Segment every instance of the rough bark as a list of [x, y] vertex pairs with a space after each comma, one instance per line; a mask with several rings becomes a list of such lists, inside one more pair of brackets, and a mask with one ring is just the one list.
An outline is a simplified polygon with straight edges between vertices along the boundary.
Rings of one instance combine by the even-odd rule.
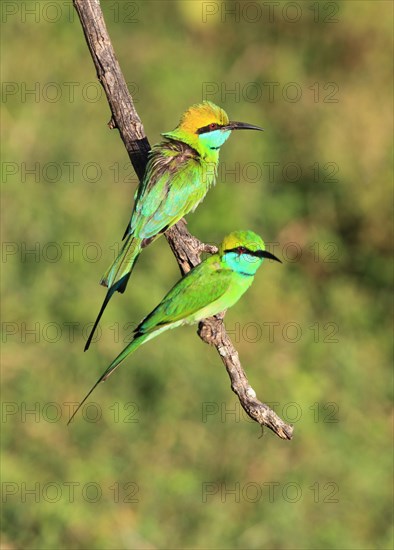
[[[98, 78], [105, 91], [112, 114], [109, 127], [118, 129], [137, 175], [141, 181], [144, 173], [150, 146], [145, 134], [143, 126], [134, 105], [113, 49], [98, 0], [73, 0], [97, 73]], [[250, 385], [240, 362], [238, 354], [225, 329], [223, 321], [224, 312], [216, 316], [200, 321], [198, 332], [201, 339], [216, 348], [231, 380], [231, 387], [238, 397], [243, 408], [250, 417], [262, 426], [266, 426], [283, 439], [292, 439], [293, 427], [286, 423], [268, 406], [257, 399], [255, 392]], [[165, 235], [183, 274], [187, 272], [201, 261], [200, 256], [202, 251], [215, 252], [215, 247], [203, 244], [187, 231], [185, 219], [166, 231]]]

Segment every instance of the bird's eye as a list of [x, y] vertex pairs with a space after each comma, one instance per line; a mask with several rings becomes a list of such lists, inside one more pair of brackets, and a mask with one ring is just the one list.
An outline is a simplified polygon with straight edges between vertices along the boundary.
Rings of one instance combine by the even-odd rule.
[[238, 254], [244, 254], [248, 252], [246, 248], [241, 246], [242, 247], [238, 247], [237, 250]]
[[212, 123], [209, 125], [209, 129], [212, 130], [214, 130], [218, 128], [218, 124], [216, 123]]

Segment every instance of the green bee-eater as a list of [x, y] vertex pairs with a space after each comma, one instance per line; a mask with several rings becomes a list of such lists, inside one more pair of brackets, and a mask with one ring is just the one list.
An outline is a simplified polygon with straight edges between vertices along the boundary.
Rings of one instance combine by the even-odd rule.
[[206, 101], [201, 104], [190, 107], [183, 115], [177, 128], [173, 131], [162, 134], [165, 139], [153, 147], [149, 154], [145, 175], [136, 192], [133, 212], [124, 236], [125, 241], [118, 256], [101, 279], [101, 284], [109, 288], [100, 311], [85, 346], [85, 352], [88, 348], [95, 330], [108, 303], [115, 291], [124, 292], [134, 265], [142, 249], [191, 211], [193, 211], [204, 198], [210, 187], [214, 184], [216, 179], [220, 148], [230, 135], [232, 130], [243, 129], [264, 130], [257, 126], [239, 122], [229, 122], [228, 116], [222, 109], [210, 102]]
[[126, 357], [144, 343], [165, 331], [182, 325], [195, 323], [205, 318], [216, 314], [234, 305], [254, 281], [254, 277], [264, 258], [268, 258], [281, 262], [274, 255], [265, 250], [265, 245], [262, 239], [252, 231], [237, 231], [226, 236], [221, 244], [217, 253], [210, 256], [179, 280], [158, 305], [138, 326], [134, 332], [134, 338], [109, 366], [88, 393], [70, 418], [70, 422], [82, 405], [100, 382], [105, 381]]

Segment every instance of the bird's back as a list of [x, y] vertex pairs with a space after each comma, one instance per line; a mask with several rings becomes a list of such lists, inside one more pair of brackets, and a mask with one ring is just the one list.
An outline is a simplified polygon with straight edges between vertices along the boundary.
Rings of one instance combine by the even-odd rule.
[[217, 163], [207, 162], [191, 147], [182, 141], [165, 140], [151, 149], [144, 179], [137, 192], [134, 209], [130, 223], [129, 233], [139, 238], [148, 239], [165, 230], [191, 211], [193, 211], [204, 198], [211, 185], [216, 181]]
[[136, 335], [140, 335], [155, 331], [161, 326], [172, 325], [176, 326], [186, 323], [194, 323], [204, 318], [218, 313], [223, 310], [228, 308], [235, 304], [252, 283], [254, 277], [246, 277], [232, 270], [221, 261], [219, 254], [214, 254], [195, 267], [172, 288], [157, 307], [140, 323], [136, 330]]

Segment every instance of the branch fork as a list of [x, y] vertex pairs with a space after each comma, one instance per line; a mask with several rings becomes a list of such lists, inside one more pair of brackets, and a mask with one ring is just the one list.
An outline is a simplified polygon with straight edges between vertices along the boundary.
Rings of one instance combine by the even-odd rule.
[[[98, 78], [104, 89], [112, 114], [108, 125], [110, 129], [118, 128], [120, 134], [137, 175], [141, 181], [144, 174], [150, 145], [145, 135], [142, 123], [136, 111], [111, 43], [98, 0], [72, 0], [78, 14], [83, 30], [97, 73]], [[232, 390], [237, 396], [245, 412], [262, 427], [266, 426], [280, 438], [290, 440], [293, 433], [293, 426], [286, 423], [269, 407], [257, 399], [255, 391], [250, 385], [240, 362], [239, 355], [225, 329], [223, 321], [225, 312], [199, 322], [198, 335], [204, 342], [215, 347], [218, 352], [230, 378]], [[186, 222], [183, 218], [180, 222], [166, 231], [165, 236], [176, 258], [182, 274], [187, 273], [193, 267], [201, 262], [201, 252], [215, 253], [218, 247], [202, 243], [187, 231]]]

